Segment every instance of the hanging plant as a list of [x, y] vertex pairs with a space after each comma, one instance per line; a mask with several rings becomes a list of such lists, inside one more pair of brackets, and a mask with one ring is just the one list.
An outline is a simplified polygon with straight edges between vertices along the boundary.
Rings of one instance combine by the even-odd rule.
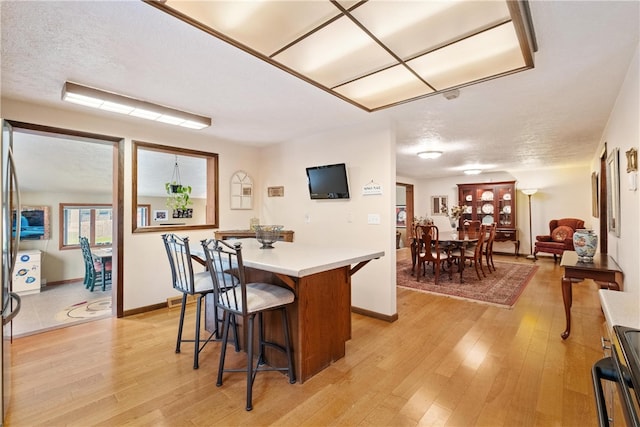
[[174, 210], [183, 210], [188, 208], [192, 203], [190, 196], [192, 190], [191, 186], [178, 185], [167, 183], [166, 186], [169, 197], [167, 197], [166, 204], [167, 207]]
[[192, 190], [191, 186], [181, 185], [177, 154], [176, 155], [172, 177], [170, 181], [165, 183], [165, 189], [168, 195], [166, 202], [166, 206], [171, 209], [172, 209], [174, 218], [191, 218], [193, 209], [187, 209], [192, 203], [190, 196]]
[[182, 188], [182, 185], [177, 183], [174, 180], [173, 182], [169, 182], [165, 183], [165, 187], [168, 194], [171, 194], [180, 193]]

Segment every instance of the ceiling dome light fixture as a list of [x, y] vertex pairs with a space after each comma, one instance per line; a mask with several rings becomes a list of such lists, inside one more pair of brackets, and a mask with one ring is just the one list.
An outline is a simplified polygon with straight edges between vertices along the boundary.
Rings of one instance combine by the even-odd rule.
[[466, 170], [465, 169], [464, 174], [469, 175], [477, 175], [481, 173], [481, 170], [479, 169], [469, 169], [471, 170]]
[[421, 158], [424, 159], [435, 159], [440, 157], [443, 153], [442, 151], [423, 151], [416, 154]]

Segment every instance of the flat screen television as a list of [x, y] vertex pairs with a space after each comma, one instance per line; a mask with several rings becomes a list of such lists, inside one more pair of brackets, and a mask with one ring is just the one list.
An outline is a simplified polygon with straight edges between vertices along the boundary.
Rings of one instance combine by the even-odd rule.
[[309, 191], [311, 199], [350, 199], [346, 166], [344, 163], [336, 164], [310, 167], [306, 168]]
[[[26, 206], [22, 206], [19, 223], [21, 240], [43, 240], [50, 239], [49, 209], [48, 206], [40, 206], [36, 207]], [[16, 212], [14, 209], [12, 216], [12, 235], [14, 239], [16, 235], [16, 227], [18, 227], [18, 223], [16, 220]]]

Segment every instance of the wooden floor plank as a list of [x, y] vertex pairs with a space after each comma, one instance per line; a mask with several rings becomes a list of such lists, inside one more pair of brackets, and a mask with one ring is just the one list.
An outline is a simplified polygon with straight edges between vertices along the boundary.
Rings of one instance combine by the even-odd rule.
[[[12, 396], [6, 426], [210, 426], [214, 425], [331, 426], [416, 426], [420, 425], [467, 426], [595, 426], [597, 422], [589, 375], [592, 364], [603, 356], [599, 347], [603, 319], [595, 285], [586, 281], [574, 288], [572, 335], [565, 341], [559, 337], [565, 326], [560, 283], [561, 267], [544, 257], [537, 262], [539, 269], [512, 310], [407, 290], [397, 289], [398, 321], [391, 323], [357, 314], [352, 314], [352, 338], [347, 344], [346, 356], [303, 384], [290, 384], [281, 373], [259, 373], [254, 386], [254, 410], [244, 411], [246, 386], [244, 374], [226, 374], [222, 388], [215, 385], [220, 343], [210, 343], [201, 354], [200, 369], [192, 370], [193, 346], [184, 345], [180, 354], [174, 352], [179, 310], [163, 309], [119, 319], [106, 319], [16, 339], [12, 346]], [[245, 356], [229, 349], [230, 364], [242, 365]], [[186, 331], [193, 330], [193, 307], [189, 307]], [[531, 263], [527, 259], [498, 256], [502, 261]], [[407, 257], [407, 250], [399, 250], [397, 258]]]

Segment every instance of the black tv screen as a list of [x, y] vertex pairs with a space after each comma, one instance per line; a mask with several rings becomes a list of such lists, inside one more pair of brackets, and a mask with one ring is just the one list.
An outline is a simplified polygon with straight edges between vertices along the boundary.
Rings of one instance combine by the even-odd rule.
[[311, 199], [349, 199], [349, 191], [346, 167], [344, 163], [328, 165], [310, 167], [306, 168], [309, 190]]

